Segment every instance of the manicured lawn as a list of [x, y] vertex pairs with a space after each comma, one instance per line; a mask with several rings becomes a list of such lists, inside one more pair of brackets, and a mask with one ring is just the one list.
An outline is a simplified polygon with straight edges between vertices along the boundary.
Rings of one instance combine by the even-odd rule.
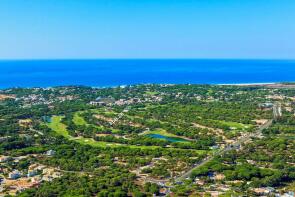
[[90, 111], [94, 113], [101, 114], [112, 115], [116, 115], [117, 113], [113, 111], [101, 109], [91, 109]]
[[63, 116], [54, 116], [51, 118], [51, 122], [47, 124], [49, 128], [50, 128], [58, 134], [63, 136], [67, 138], [70, 138], [71, 137], [68, 132], [66, 128], [66, 127], [67, 126], [60, 122], [63, 118]]
[[158, 129], [154, 130], [146, 133], [149, 134], [157, 134], [169, 137], [172, 137], [181, 138], [181, 137], [167, 132], [166, 130], [162, 129]]
[[[94, 147], [124, 147], [133, 148], [150, 149], [154, 149], [161, 148], [163, 147], [155, 146], [145, 146], [141, 145], [139, 146], [135, 145], [131, 145], [121, 144], [109, 142], [95, 141], [95, 140], [91, 138], [77, 137], [76, 138], [69, 135], [65, 125], [61, 122], [63, 118], [63, 116], [53, 116], [50, 123], [47, 123], [48, 127], [50, 128], [58, 134], [63, 136], [70, 140], [73, 140], [81, 144], [88, 145], [90, 145]], [[175, 135], [167, 133], [165, 130], [159, 129], [160, 130], [151, 131], [160, 134], [166, 134], [170, 136], [170, 137], [175, 136]], [[205, 154], [209, 152], [205, 150], [204, 150], [192, 150], [194, 151], [198, 154]], [[185, 149], [174, 148], [170, 148], [169, 149], [179, 150], [183, 150]]]
[[236, 128], [237, 129], [246, 129], [252, 127], [252, 125], [249, 125], [236, 122], [224, 121], [217, 121], [220, 123], [227, 126]]
[[158, 94], [158, 92], [146, 91], [145, 93], [148, 95], [154, 95]]
[[81, 112], [77, 112], [74, 114], [73, 121], [76, 125], [87, 125], [87, 123], [84, 119], [84, 118], [80, 116]]
[[77, 137], [77, 138], [70, 136], [66, 128], [66, 127], [67, 126], [60, 122], [63, 118], [63, 116], [53, 116], [51, 122], [47, 124], [49, 128], [50, 128], [58, 134], [63, 136], [70, 140], [73, 140], [82, 144], [87, 144], [96, 147], [108, 147], [106, 146], [114, 147], [118, 147], [125, 146], [131, 148], [151, 149], [154, 149], [159, 148], [161, 147], [155, 146], [142, 146], [130, 145], [120, 144], [108, 142], [96, 141], [91, 138], [89, 138]]
[[[76, 112], [74, 115], [73, 120], [74, 124], [81, 126], [89, 126], [91, 125], [97, 128], [101, 129], [104, 127], [100, 126], [99, 126], [87, 123], [81, 115], [83, 112], [84, 111], [79, 111], [81, 112]], [[112, 133], [117, 133], [120, 131], [116, 129], [112, 129]]]

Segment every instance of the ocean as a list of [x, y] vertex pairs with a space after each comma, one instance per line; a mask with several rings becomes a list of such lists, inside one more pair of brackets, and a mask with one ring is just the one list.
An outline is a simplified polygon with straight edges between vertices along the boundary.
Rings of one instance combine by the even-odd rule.
[[154, 83], [161, 84], [230, 84], [253, 83], [290, 82], [295, 82], [295, 60], [222, 60], [172, 59], [156, 59], [152, 60], [142, 59], [126, 59], [124, 60], [40, 60], [8, 61], [4, 60], [0, 61], [0, 89], [15, 87], [44, 87], [74, 85], [82, 85], [98, 87], [105, 87], [123, 85]]

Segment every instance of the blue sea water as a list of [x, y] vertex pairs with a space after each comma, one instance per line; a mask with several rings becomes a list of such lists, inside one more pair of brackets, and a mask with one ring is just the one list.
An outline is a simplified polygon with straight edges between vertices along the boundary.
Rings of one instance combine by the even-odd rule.
[[278, 82], [295, 81], [295, 60], [205, 60], [183, 59], [175, 60], [171, 59], [153, 60], [133, 60], [43, 60], [21, 61], [0, 61], [0, 88], [21, 87], [42, 87], [66, 85], [83, 85], [101, 87], [123, 85], [133, 84], [154, 83], [193, 84], [223, 84], [246, 83], [259, 83]]

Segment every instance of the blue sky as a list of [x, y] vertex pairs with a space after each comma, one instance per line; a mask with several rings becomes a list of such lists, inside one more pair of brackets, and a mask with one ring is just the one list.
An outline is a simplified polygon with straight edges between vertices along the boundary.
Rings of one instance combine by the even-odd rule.
[[87, 58], [231, 58], [295, 59], [295, 0], [289, 0], [41, 0], [0, 0], [0, 59], [69, 59], [76, 58], [80, 59]]

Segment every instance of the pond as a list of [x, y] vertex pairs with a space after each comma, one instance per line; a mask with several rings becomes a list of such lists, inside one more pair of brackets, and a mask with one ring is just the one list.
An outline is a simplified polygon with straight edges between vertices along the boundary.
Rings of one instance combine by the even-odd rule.
[[148, 134], [147, 136], [151, 137], [152, 138], [161, 139], [166, 140], [172, 142], [187, 142], [187, 140], [181, 138], [175, 137], [170, 137], [158, 134]]
[[47, 123], [51, 123], [52, 120], [50, 116], [42, 116], [42, 120]]

